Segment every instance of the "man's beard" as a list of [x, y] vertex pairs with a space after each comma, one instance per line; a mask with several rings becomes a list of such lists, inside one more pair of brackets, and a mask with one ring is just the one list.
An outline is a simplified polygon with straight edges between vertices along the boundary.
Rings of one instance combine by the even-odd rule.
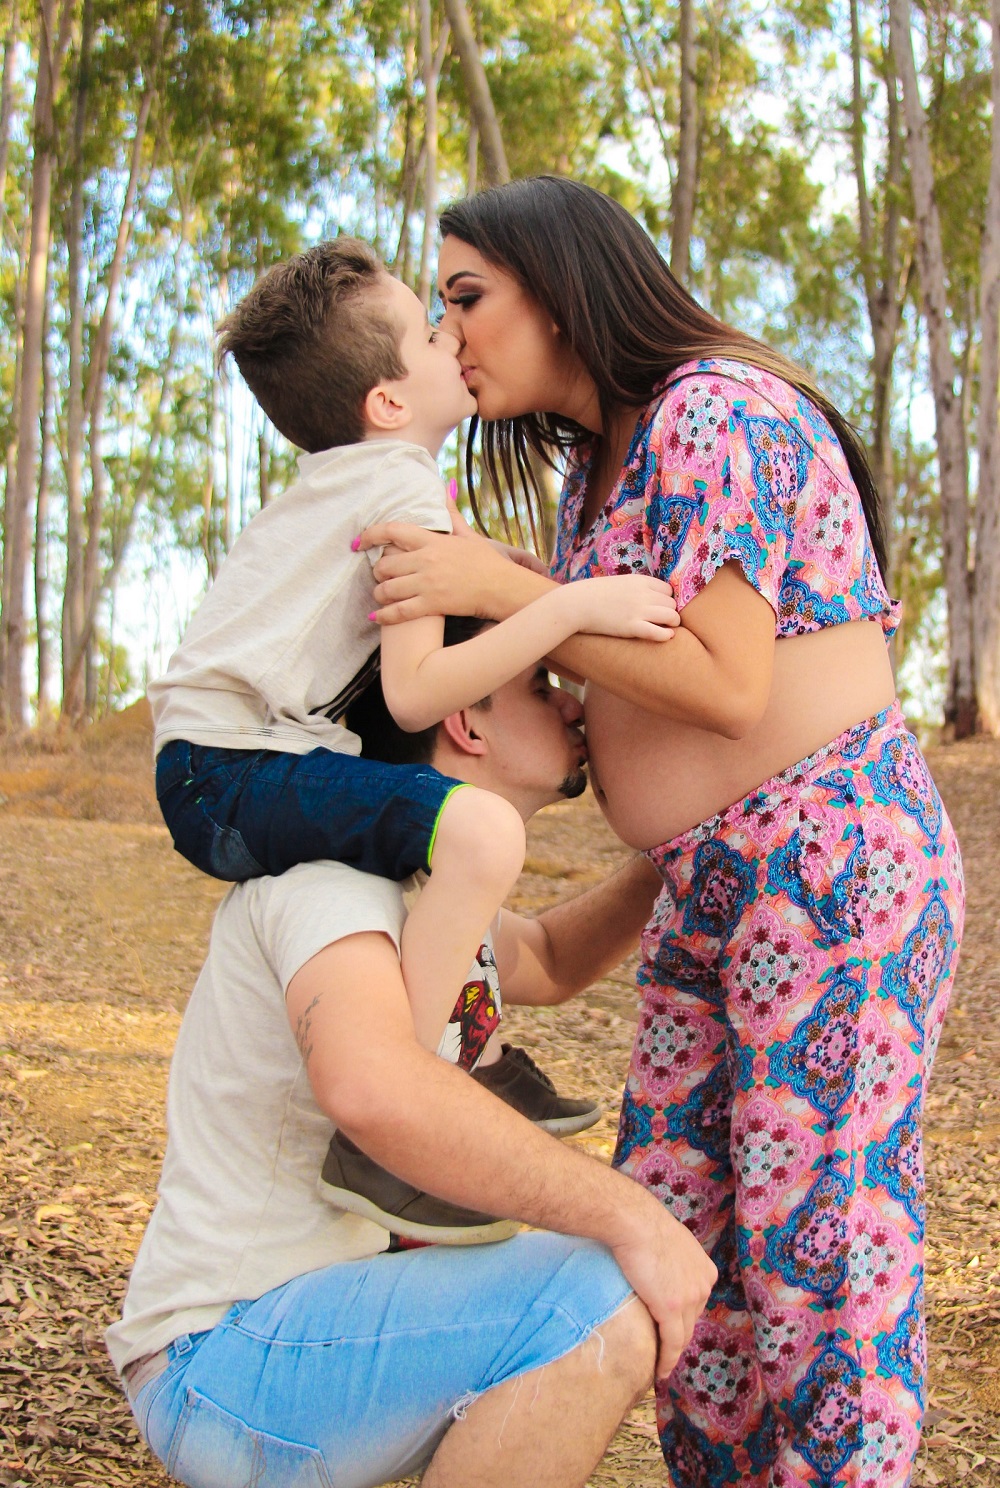
[[584, 768], [579, 767], [564, 778], [559, 787], [559, 795], [565, 799], [574, 799], [583, 794], [587, 786], [587, 777]]

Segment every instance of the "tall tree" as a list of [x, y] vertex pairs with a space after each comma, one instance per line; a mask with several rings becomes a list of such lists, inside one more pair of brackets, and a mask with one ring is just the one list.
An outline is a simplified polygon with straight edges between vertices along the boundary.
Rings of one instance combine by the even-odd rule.
[[873, 347], [870, 365], [871, 412], [869, 445], [875, 483], [880, 496], [892, 563], [895, 479], [891, 419], [894, 358], [899, 337], [903, 307], [908, 294], [912, 256], [903, 240], [903, 144], [896, 73], [891, 48], [880, 41], [875, 65], [885, 93], [884, 137], [885, 151], [879, 200], [873, 200], [866, 163], [866, 94], [862, 79], [863, 51], [859, 0], [850, 0], [852, 82], [850, 111], [852, 157], [858, 204], [860, 270]]
[[[139, 57], [141, 80], [131, 141], [124, 141], [128, 170], [105, 282], [104, 300], [89, 347], [89, 360], [84, 368], [83, 207], [87, 170], [87, 118], [93, 70], [94, 0], [84, 0], [76, 78], [70, 204], [67, 226], [69, 317], [69, 369], [67, 411], [67, 560], [62, 616], [63, 717], [78, 724], [87, 712], [86, 679], [97, 617], [105, 586], [103, 539], [109, 485], [105, 448], [109, 366], [129, 247], [141, 209], [140, 188], [147, 129], [157, 86], [157, 75], [168, 19], [168, 5], [158, 3], [148, 47]], [[84, 494], [84, 434], [89, 466], [89, 493]]]
[[510, 173], [496, 111], [471, 20], [464, 0], [443, 0], [458, 54], [470, 112], [470, 121], [483, 156], [485, 184], [489, 186], [500, 184], [510, 179]]
[[436, 226], [438, 161], [438, 86], [440, 69], [434, 49], [432, 23], [433, 17], [431, 0], [419, 0], [420, 30], [420, 54], [424, 93], [424, 190], [423, 197], [424, 223], [417, 293], [424, 305], [429, 307], [431, 290], [431, 250]]
[[32, 125], [32, 159], [29, 240], [24, 298], [20, 395], [17, 423], [17, 451], [12, 490], [8, 488], [5, 518], [5, 556], [7, 563], [3, 625], [5, 641], [5, 671], [0, 692], [0, 721], [19, 729], [26, 721], [26, 700], [23, 677], [27, 628], [25, 592], [31, 541], [30, 516], [38, 485], [39, 435], [44, 324], [50, 244], [50, 220], [55, 162], [54, 105], [75, 8], [72, 0], [38, 0], [37, 63]]
[[889, 0], [891, 44], [902, 87], [914, 208], [914, 219], [921, 302], [928, 338], [940, 485], [945, 584], [948, 610], [949, 667], [946, 718], [959, 738], [972, 734], [976, 726], [976, 694], [972, 640], [971, 591], [969, 561], [968, 466], [964, 414], [959, 386], [960, 378], [952, 343], [945, 263], [928, 122], [919, 91], [912, 36], [910, 0]]
[[695, 0], [679, 0], [679, 87], [677, 164], [671, 199], [670, 260], [672, 272], [682, 283], [688, 279], [691, 234], [693, 226], [697, 185], [698, 137], [698, 89], [696, 71]]
[[989, 183], [980, 257], [980, 364], [977, 433], [978, 471], [973, 618], [978, 709], [983, 726], [994, 734], [1000, 734], [1000, 430], [998, 426], [998, 387], [1000, 383], [1000, 0], [991, 0], [991, 68], [992, 128]]

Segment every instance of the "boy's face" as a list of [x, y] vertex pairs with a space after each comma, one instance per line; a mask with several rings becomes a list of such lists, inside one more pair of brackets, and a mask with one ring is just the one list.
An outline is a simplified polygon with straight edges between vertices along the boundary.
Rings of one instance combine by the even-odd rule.
[[443, 437], [463, 420], [476, 412], [476, 403], [464, 382], [458, 357], [459, 341], [454, 335], [433, 328], [419, 299], [405, 284], [387, 275], [385, 279], [386, 293], [390, 313], [401, 328], [400, 353], [407, 375], [390, 385], [395, 396], [409, 408], [413, 418], [414, 434], [425, 431]]

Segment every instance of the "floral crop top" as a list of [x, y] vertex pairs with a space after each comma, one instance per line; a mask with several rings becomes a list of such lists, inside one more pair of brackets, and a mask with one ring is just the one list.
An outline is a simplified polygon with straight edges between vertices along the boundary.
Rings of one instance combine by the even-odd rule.
[[786, 637], [860, 619], [879, 619], [887, 640], [898, 626], [900, 605], [889, 598], [876, 562], [857, 489], [838, 441], [821, 412], [791, 385], [755, 367], [735, 361], [715, 359], [689, 363], [674, 372], [640, 418], [622, 474], [590, 531], [580, 532], [590, 453], [585, 446], [570, 464], [560, 501], [552, 575], [563, 582], [603, 574], [650, 572], [671, 582], [679, 610], [700, 592], [725, 562], [733, 560], [776, 613], [776, 636]]

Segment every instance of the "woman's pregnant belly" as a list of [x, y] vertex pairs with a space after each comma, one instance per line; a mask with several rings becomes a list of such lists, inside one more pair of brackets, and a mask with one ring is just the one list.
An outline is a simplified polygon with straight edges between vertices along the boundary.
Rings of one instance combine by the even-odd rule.
[[647, 712], [591, 684], [585, 693], [586, 731], [595, 793], [613, 830], [629, 845], [642, 850], [667, 841], [746, 796], [761, 783], [891, 704], [896, 690], [881, 627], [875, 622], [858, 622], [776, 642], [771, 694], [763, 719], [743, 739], [733, 740]]

